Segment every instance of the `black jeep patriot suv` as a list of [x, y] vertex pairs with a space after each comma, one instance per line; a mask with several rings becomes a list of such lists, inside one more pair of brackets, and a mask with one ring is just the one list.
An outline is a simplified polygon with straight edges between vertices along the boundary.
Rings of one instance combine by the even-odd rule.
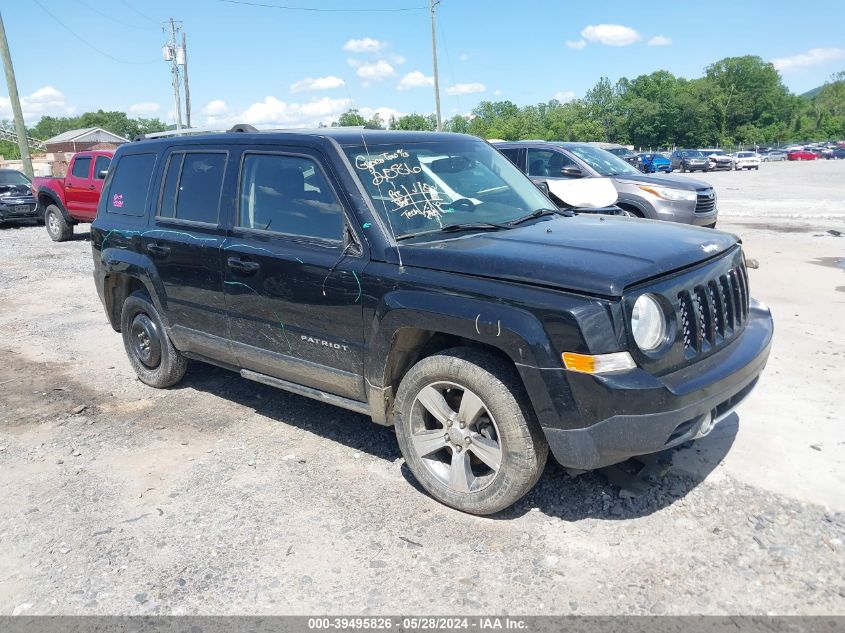
[[236, 128], [227, 133], [147, 139], [120, 146], [108, 175], [92, 234], [96, 286], [113, 329], [122, 333], [128, 357], [141, 380], [154, 387], [169, 387], [181, 379], [191, 358], [238, 371], [241, 376], [371, 416], [376, 423], [394, 426], [407, 465], [424, 488], [443, 503], [474, 514], [493, 513], [514, 503], [536, 483], [549, 452], [565, 467], [589, 470], [705, 436], [753, 388], [767, 360], [773, 328], [768, 308], [751, 299], [742, 249], [736, 237], [718, 231], [617, 217], [572, 216], [556, 208], [514, 165], [483, 140], [454, 134], [332, 129], [296, 132], [258, 132]]

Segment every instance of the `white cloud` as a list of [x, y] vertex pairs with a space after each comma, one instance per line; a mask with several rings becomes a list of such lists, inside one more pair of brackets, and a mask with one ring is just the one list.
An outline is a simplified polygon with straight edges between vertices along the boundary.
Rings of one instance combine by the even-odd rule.
[[[51, 86], [45, 86], [28, 95], [22, 96], [20, 100], [24, 119], [26, 123], [33, 123], [43, 115], [64, 116], [73, 114], [77, 109], [69, 105], [64, 94]], [[11, 102], [8, 97], [0, 97], [0, 118], [8, 119], [12, 117]]]
[[426, 76], [420, 71], [413, 71], [408, 73], [402, 78], [397, 86], [397, 90], [405, 90], [424, 87], [429, 87], [434, 85], [434, 80], [433, 76]]
[[459, 57], [459, 61], [464, 62], [468, 61], [469, 59], [469, 55], [465, 53], [461, 53]]
[[374, 108], [364, 107], [359, 109], [359, 113], [363, 116], [368, 119], [372, 118], [374, 114], [378, 114], [384, 124], [389, 123], [391, 117], [395, 117], [397, 119], [404, 116], [404, 113], [392, 108], [385, 106], [380, 106], [382, 107]]
[[452, 95], [462, 95], [485, 92], [487, 89], [484, 84], [477, 82], [473, 82], [471, 83], [460, 83], [449, 86], [446, 90], [447, 94]]
[[273, 96], [268, 96], [262, 101], [254, 103], [240, 114], [233, 118], [237, 121], [254, 125], [279, 125], [285, 127], [313, 127], [322, 122], [327, 123], [333, 121], [342, 113], [351, 107], [352, 103], [349, 98], [334, 99], [326, 97], [303, 103], [291, 102], [285, 102]]
[[622, 25], [614, 24], [599, 24], [597, 25], [589, 25], [581, 31], [581, 36], [586, 40], [590, 42], [597, 42], [611, 46], [626, 46], [634, 43], [640, 40], [641, 36], [636, 30]]
[[344, 44], [343, 49], [344, 50], [355, 53], [371, 53], [378, 52], [388, 46], [387, 42], [374, 39], [369, 37], [358, 39], [350, 39]]
[[128, 110], [129, 114], [137, 116], [150, 116], [160, 111], [160, 104], [153, 102], [142, 102], [130, 106]]
[[666, 36], [662, 35], [656, 35], [649, 39], [647, 43], [648, 46], [668, 46], [672, 45], [672, 39]]
[[587, 44], [586, 40], [582, 39], [575, 41], [566, 41], [565, 44], [569, 48], [577, 50], [583, 49]]
[[502, 95], [502, 91], [497, 89], [497, 90], [494, 91], [494, 95], [496, 96], [500, 96]]
[[372, 63], [364, 63], [357, 66], [357, 75], [366, 81], [380, 81], [395, 75], [395, 70], [390, 64], [383, 60]]
[[217, 99], [211, 101], [202, 108], [202, 112], [208, 116], [212, 117], [217, 116], [222, 116], [228, 113], [228, 107], [225, 101]]
[[559, 91], [554, 94], [553, 98], [561, 103], [565, 103], [574, 100], [576, 95], [575, 95], [574, 91]]
[[307, 77], [292, 84], [289, 89], [293, 92], [314, 91], [330, 90], [341, 87], [345, 85], [345, 81], [341, 78], [329, 75], [331, 76], [315, 78]]
[[845, 58], [845, 48], [814, 48], [802, 53], [791, 56], [773, 59], [772, 62], [776, 69], [783, 72], [787, 72], [797, 70], [838, 60]]
[[396, 65], [402, 65], [406, 63], [407, 59], [402, 55], [391, 53], [389, 56], [389, 61]]

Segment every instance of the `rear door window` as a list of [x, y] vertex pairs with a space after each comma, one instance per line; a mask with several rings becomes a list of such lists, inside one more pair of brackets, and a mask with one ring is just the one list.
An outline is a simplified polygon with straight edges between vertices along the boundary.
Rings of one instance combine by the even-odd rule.
[[156, 158], [156, 153], [140, 154], [124, 155], [119, 159], [112, 177], [106, 204], [106, 212], [135, 216], [144, 216]]
[[527, 156], [529, 169], [528, 176], [536, 176], [561, 177], [563, 167], [568, 166], [577, 166], [573, 160], [559, 152], [550, 150], [528, 149]]
[[75, 160], [72, 168], [71, 175], [76, 178], [85, 179], [89, 178], [91, 162], [92, 161], [91, 157], [80, 157]]
[[219, 212], [220, 198], [227, 158], [227, 152], [220, 152], [174, 152], [170, 157], [165, 175], [158, 215], [162, 217], [185, 221], [217, 225]]
[[525, 172], [524, 166], [521, 162], [519, 158], [520, 153], [520, 149], [516, 148], [503, 148], [498, 150], [503, 154], [522, 171]]

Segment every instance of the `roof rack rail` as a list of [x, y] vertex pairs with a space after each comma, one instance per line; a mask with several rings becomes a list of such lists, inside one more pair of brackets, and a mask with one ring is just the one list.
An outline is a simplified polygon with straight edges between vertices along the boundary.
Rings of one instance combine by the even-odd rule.
[[198, 134], [215, 133], [254, 133], [260, 131], [253, 126], [248, 124], [236, 124], [228, 129], [223, 129], [219, 127], [200, 127], [184, 128], [144, 134], [136, 136], [132, 141], [137, 141], [175, 136], [185, 136]]

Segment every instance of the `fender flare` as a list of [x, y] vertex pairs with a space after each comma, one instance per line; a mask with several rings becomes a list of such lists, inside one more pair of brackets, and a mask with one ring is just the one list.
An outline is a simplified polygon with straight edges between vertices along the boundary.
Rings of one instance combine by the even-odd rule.
[[542, 324], [532, 313], [512, 305], [467, 297], [462, 297], [460, 301], [451, 301], [441, 293], [409, 290], [399, 290], [386, 294], [376, 309], [369, 334], [368, 352], [365, 362], [368, 398], [374, 421], [383, 424], [392, 424], [389, 414], [394, 393], [388, 376], [392, 366], [395, 336], [403, 329], [409, 328], [456, 336], [490, 346], [505, 354], [515, 365], [537, 416], [542, 425], [555, 424], [558, 416], [544, 381], [552, 376], [541, 368], [559, 365], [554, 349]]
[[58, 207], [66, 222], [70, 224], [76, 224], [76, 220], [71, 217], [59, 195], [54, 190], [49, 187], [43, 185], [38, 188], [37, 193], [36, 200], [39, 205], [43, 206], [43, 210], [46, 214], [46, 205], [41, 205], [41, 200], [42, 196], [48, 198], [52, 204]]
[[[107, 248], [101, 251], [101, 267], [97, 274], [103, 275], [103, 299], [110, 322], [115, 332], [120, 330], [120, 313], [115, 314], [114, 303], [117, 298], [116, 294], [122, 292], [123, 288], [116, 280], [125, 278], [136, 279], [142, 284], [149, 295], [164, 324], [168, 335], [172, 337], [172, 331], [167, 315], [167, 305], [165, 289], [162, 281], [155, 272], [155, 266], [149, 257], [133, 251], [121, 248]], [[115, 279], [110, 283], [109, 278]]]

